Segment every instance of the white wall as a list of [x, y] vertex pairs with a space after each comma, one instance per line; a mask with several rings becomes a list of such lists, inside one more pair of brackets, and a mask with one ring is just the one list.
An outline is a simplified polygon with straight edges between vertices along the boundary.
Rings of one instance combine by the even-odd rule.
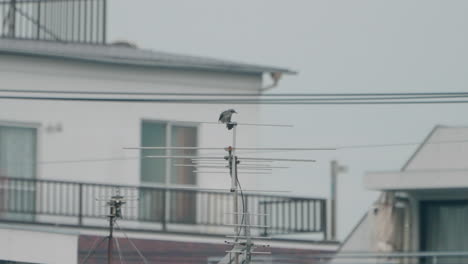
[[9, 226], [0, 226], [0, 260], [7, 260], [32, 263], [63, 264], [75, 264], [78, 260], [78, 235], [53, 233], [44, 231], [22, 230], [16, 229]]
[[448, 169], [452, 170], [459, 169], [468, 169], [468, 164], [466, 161], [466, 156], [468, 156], [468, 143], [466, 139], [468, 138], [468, 127], [437, 127], [436, 129], [427, 141], [415, 155], [414, 157], [409, 163], [405, 170], [409, 171], [412, 170], [437, 170]]
[[[233, 106], [239, 113], [237, 121], [255, 123], [258, 119], [258, 106], [248, 106], [182, 104], [126, 103], [75, 102], [8, 100], [0, 99], [0, 121], [6, 121], [40, 123], [39, 133], [38, 178], [111, 183], [139, 184], [139, 159], [93, 162], [46, 163], [52, 161], [67, 161], [130, 157], [139, 157], [139, 151], [122, 150], [123, 147], [136, 147], [140, 145], [140, 128], [142, 119], [200, 122], [205, 121], [216, 122], [220, 112]], [[0, 89], [82, 90], [95, 91], [138, 91], [167, 92], [237, 92], [256, 91], [261, 85], [261, 76], [220, 73], [194, 72], [180, 72], [172, 70], [153, 70], [140, 68], [82, 63], [74, 63], [67, 61], [0, 55]], [[199, 146], [213, 146], [217, 147], [231, 145], [231, 135], [221, 125], [200, 125], [199, 134]], [[229, 186], [228, 176], [222, 177], [211, 174], [199, 175], [198, 182], [199, 186], [217, 188]], [[257, 137], [255, 127], [244, 127], [239, 129], [238, 146], [255, 146]], [[46, 126], [61, 124], [62, 132], [47, 132]], [[254, 180], [245, 183], [246, 187], [254, 185]]]

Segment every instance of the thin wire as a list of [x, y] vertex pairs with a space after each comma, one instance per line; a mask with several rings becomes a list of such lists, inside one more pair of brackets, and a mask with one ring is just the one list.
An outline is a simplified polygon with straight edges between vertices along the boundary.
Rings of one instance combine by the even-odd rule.
[[114, 238], [116, 242], [118, 252], [120, 260], [120, 263], [122, 264], [126, 263], [123, 261], [122, 251], [121, 253], [120, 245], [118, 239], [119, 238]]
[[[112, 157], [110, 158], [87, 159], [75, 160], [66, 160], [46, 161], [42, 161], [37, 164], [42, 165], [55, 164], [68, 163], [74, 163], [97, 162], [115, 161], [126, 160], [136, 160], [141, 158], [139, 157]], [[354, 145], [345, 145], [333, 147], [338, 150], [357, 149], [370, 148], [393, 147], [406, 146], [420, 145], [424, 142], [407, 142], [405, 143], [374, 144]], [[239, 155], [249, 154], [264, 153], [273, 153], [292, 152], [288, 150], [282, 150], [280, 151], [245, 151], [239, 152]], [[468, 142], [468, 140], [448, 140], [444, 141], [427, 142], [428, 145], [433, 144], [463, 143]], [[271, 162], [271, 160], [245, 160], [241, 162]], [[203, 162], [202, 158], [200, 159], [194, 159], [191, 161], [198, 162]], [[219, 162], [223, 164], [224, 160], [212, 160], [211, 162]]]
[[81, 263], [81, 264], [85, 264], [88, 260], [90, 256], [92, 256], [99, 245], [107, 238], [108, 238], [107, 236], [103, 238], [102, 239], [97, 245], [96, 243], [99, 238], [99, 237], [96, 238], [94, 242], [92, 247], [91, 247], [89, 252], [88, 253], [88, 254]]
[[148, 264], [148, 261], [146, 259], [139, 250], [136, 246], [129, 238], [126, 233], [120, 226], [116, 221], [115, 223], [116, 225], [119, 229], [124, 235], [126, 238], [134, 248], [137, 252], [144, 262], [146, 264]]
[[112, 157], [111, 158], [107, 158], [87, 159], [71, 160], [67, 160], [47, 161], [42, 161], [38, 163], [41, 164], [53, 164], [68, 163], [72, 163], [91, 162], [98, 162], [115, 161], [134, 160], [138, 160], [141, 158], [139, 157]]
[[[74, 97], [45, 97], [23, 96], [0, 96], [0, 99], [21, 100], [37, 100], [60, 101], [97, 102], [116, 102], [151, 103], [171, 103], [194, 104], [213, 104], [258, 105], [262, 104], [267, 105], [381, 105], [404, 104], [461, 104], [468, 103], [468, 100], [438, 100], [402, 101], [384, 101], [385, 98], [375, 101], [347, 101], [343, 100], [325, 101], [327, 102], [312, 100], [314, 99], [302, 101], [295, 99], [213, 99], [180, 99], [168, 98], [164, 99], [158, 98], [98, 98]], [[408, 97], [407, 99], [413, 99]]]
[[[245, 209], [244, 196], [240, 182], [238, 178], [236, 176], [237, 183], [239, 186], [240, 191], [241, 195], [242, 205], [242, 210], [244, 214], [242, 214], [241, 221], [240, 225], [241, 225], [238, 231], [237, 236], [240, 236], [240, 234], [242, 230], [242, 225], [244, 221]], [[246, 227], [247, 226], [244, 226], [244, 230]]]
[[212, 97], [210, 96], [229, 97], [235, 96], [244, 97], [303, 97], [307, 96], [314, 97], [331, 97], [335, 96], [352, 97], [385, 96], [468, 96], [468, 92], [433, 92], [411, 93], [273, 93], [269, 94], [253, 93], [169, 93], [147, 92], [115, 92], [93, 91], [74, 91], [52, 90], [28, 90], [6, 89], [0, 89], [0, 92], [27, 93], [35, 93], [42, 94], [40, 93], [61, 94], [87, 94], [94, 95], [98, 94], [103, 95], [144, 95], [167, 96], [203, 96]]

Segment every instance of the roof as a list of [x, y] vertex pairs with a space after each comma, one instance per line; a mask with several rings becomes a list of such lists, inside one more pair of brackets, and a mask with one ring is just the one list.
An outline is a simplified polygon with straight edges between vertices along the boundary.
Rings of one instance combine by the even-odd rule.
[[462, 189], [468, 189], [468, 165], [466, 157], [468, 156], [468, 127], [460, 126], [446, 126], [436, 125], [400, 171], [370, 172], [366, 173], [364, 180], [364, 184], [367, 189], [376, 190], [428, 190], [449, 189], [453, 190]]
[[401, 171], [423, 170], [435, 170], [468, 169], [468, 164], [465, 157], [468, 153], [468, 127], [460, 126], [448, 126], [436, 125], [411, 157], [402, 168]]
[[204, 57], [177, 54], [136, 48], [128, 46], [118, 45], [96, 45], [50, 41], [24, 40], [16, 39], [0, 38], [0, 54], [8, 54], [44, 57], [109, 64], [136, 66], [190, 70], [212, 71], [237, 73], [256, 74], [278, 72], [286, 74], [295, 74], [296, 72], [283, 68], [242, 63]]
[[406, 162], [401, 169], [401, 171], [405, 171], [413, 160], [415, 159], [417, 155], [428, 142], [438, 128], [442, 126], [439, 125], [436, 125], [430, 132], [426, 137], [422, 143], [420, 144], [416, 150]]

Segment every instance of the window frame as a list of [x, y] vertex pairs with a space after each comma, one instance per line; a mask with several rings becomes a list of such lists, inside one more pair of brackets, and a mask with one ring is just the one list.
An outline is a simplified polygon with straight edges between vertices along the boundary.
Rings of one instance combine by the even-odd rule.
[[38, 122], [26, 122], [18, 121], [4, 120], [0, 120], [0, 126], [19, 128], [28, 128], [35, 129], [36, 136], [35, 157], [34, 179], [38, 179], [41, 178], [39, 166], [38, 166], [40, 162], [40, 155], [42, 147], [41, 143], [42, 141], [42, 124]]
[[[39, 162], [40, 164], [41, 143], [43, 134], [42, 133], [42, 124], [37, 122], [24, 122], [18, 121], [0, 120], [0, 127], [21, 128], [26, 128], [33, 129], [35, 133], [35, 149], [34, 153], [35, 157], [34, 166], [34, 174], [32, 178], [33, 180], [41, 177], [40, 175]], [[34, 200], [32, 201], [34, 210], [34, 212], [38, 205], [36, 187], [34, 187], [33, 194]], [[36, 213], [32, 213], [29, 220], [34, 220], [36, 216]]]
[[[165, 147], [170, 147], [172, 142], [172, 130], [173, 126], [180, 126], [194, 128], [196, 129], [196, 146], [199, 147], [200, 137], [200, 123], [187, 121], [181, 121], [161, 119], [145, 118], [140, 119], [139, 132], [140, 142], [141, 144], [143, 129], [143, 123], [153, 123], [165, 125], [166, 138], [165, 139]], [[164, 178], [164, 183], [150, 182], [142, 180], [142, 170], [141, 161], [139, 164], [139, 181], [142, 186], [157, 187], [198, 187], [197, 173], [195, 173], [195, 184], [177, 184], [171, 183], [172, 168], [171, 163], [171, 159], [166, 159], [165, 165], [166, 167]], [[166, 150], [166, 155], [169, 156], [172, 154], [172, 150]], [[141, 160], [143, 158], [140, 151], [139, 154]]]

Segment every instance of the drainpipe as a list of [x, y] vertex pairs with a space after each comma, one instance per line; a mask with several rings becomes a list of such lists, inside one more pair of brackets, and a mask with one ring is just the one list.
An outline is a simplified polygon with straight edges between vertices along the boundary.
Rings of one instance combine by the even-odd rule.
[[[412, 252], [411, 237], [412, 210], [410, 201], [407, 193], [400, 192], [396, 194], [398, 203], [398, 207], [403, 208], [403, 229], [401, 230], [402, 234], [401, 249], [404, 252]], [[405, 264], [414, 263], [413, 259], [403, 258], [401, 262]]]
[[281, 72], [271, 72], [270, 75], [272, 79], [273, 83], [264, 87], [263, 86], [260, 90], [260, 92], [264, 92], [271, 89], [276, 87], [278, 85], [280, 78], [281, 80], [282, 74]]

